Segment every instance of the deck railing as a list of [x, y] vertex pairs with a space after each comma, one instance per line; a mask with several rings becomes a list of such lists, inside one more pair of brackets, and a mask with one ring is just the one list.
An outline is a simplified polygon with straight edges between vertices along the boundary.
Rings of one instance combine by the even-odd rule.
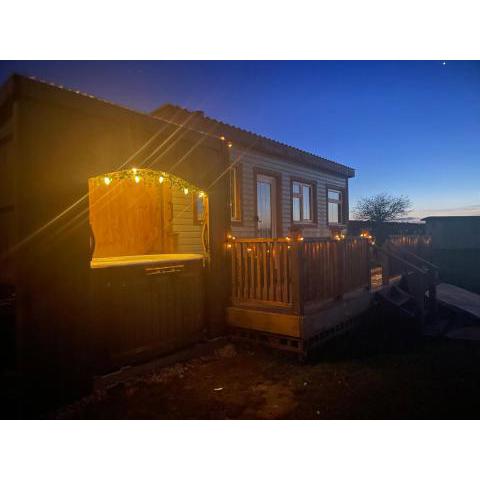
[[430, 260], [431, 254], [431, 236], [427, 235], [390, 235], [385, 243], [387, 248], [391, 247], [408, 251], [420, 257]]
[[438, 267], [430, 262], [431, 254], [431, 237], [424, 235], [399, 235], [389, 237], [381, 247], [375, 247], [374, 254], [382, 269], [382, 283], [387, 286], [393, 278], [402, 276], [409, 292], [414, 298], [419, 316], [423, 318], [425, 313], [425, 293], [428, 289], [429, 294], [427, 303], [430, 314], [434, 317], [436, 313], [436, 286], [438, 282]]
[[303, 313], [306, 305], [319, 304], [340, 297], [346, 293], [362, 287], [370, 287], [369, 247], [368, 240], [363, 238], [348, 238], [340, 241], [327, 239], [306, 239], [302, 241], [288, 241], [284, 239], [238, 239], [231, 242], [232, 272], [232, 301], [234, 305], [246, 304], [281, 308]]

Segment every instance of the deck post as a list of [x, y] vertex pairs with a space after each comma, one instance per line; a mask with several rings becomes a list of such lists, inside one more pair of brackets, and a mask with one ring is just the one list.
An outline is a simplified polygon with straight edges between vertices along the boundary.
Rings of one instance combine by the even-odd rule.
[[372, 289], [372, 252], [371, 247], [368, 242], [368, 240], [365, 240], [366, 244], [366, 265], [367, 273], [366, 271], [368, 282], [366, 287], [367, 291]]
[[293, 309], [296, 314], [300, 315], [304, 315], [304, 270], [303, 245], [302, 241], [294, 241], [291, 246], [290, 251], [292, 258], [292, 289]]
[[346, 290], [347, 281], [346, 280], [346, 240], [343, 239], [338, 242], [339, 244], [339, 262], [337, 266], [340, 271], [340, 292], [337, 299], [342, 299]]
[[389, 284], [390, 271], [389, 258], [387, 254], [382, 251], [378, 252], [380, 253], [379, 257], [382, 268], [382, 283], [384, 286]]

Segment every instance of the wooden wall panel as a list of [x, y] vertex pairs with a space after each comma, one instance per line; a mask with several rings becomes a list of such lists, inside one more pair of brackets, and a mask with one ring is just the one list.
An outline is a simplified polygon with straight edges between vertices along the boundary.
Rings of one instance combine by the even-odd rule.
[[174, 250], [171, 219], [167, 212], [171, 201], [171, 189], [168, 185], [142, 181], [137, 184], [131, 178], [116, 180], [107, 186], [102, 182], [98, 183], [93, 179], [89, 179], [89, 218], [95, 240], [95, 249], [93, 257], [97, 258], [130, 255], [140, 255], [162, 253], [172, 253]]
[[180, 190], [173, 189], [172, 194], [173, 212], [172, 229], [177, 238], [177, 249], [178, 253], [203, 253], [201, 237], [202, 226], [194, 223], [193, 200], [191, 192], [186, 195]]

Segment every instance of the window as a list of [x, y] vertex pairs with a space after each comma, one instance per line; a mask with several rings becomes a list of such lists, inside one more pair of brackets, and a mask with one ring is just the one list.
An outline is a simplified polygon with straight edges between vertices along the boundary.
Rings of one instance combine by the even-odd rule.
[[235, 166], [230, 169], [230, 200], [231, 216], [231, 220], [235, 222], [241, 222], [241, 198], [240, 194], [241, 186], [241, 177], [240, 166]]
[[205, 209], [204, 197], [199, 197], [201, 196], [194, 195], [193, 206], [194, 224], [200, 224], [204, 223], [205, 219], [204, 217]]
[[313, 222], [313, 212], [314, 204], [313, 185], [297, 181], [292, 181], [292, 220], [296, 223], [309, 223]]
[[341, 190], [331, 189], [329, 187], [327, 197], [328, 195], [328, 224], [341, 224], [343, 221], [343, 193]]

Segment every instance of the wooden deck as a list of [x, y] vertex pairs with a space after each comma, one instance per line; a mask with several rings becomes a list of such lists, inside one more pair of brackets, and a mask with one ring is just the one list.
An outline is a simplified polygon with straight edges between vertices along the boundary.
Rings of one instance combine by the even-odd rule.
[[231, 242], [232, 278], [232, 305], [228, 309], [227, 323], [232, 329], [243, 332], [257, 332], [261, 337], [277, 336], [276, 346], [303, 351], [305, 347], [347, 326], [353, 317], [369, 306], [372, 296], [371, 291], [370, 250], [367, 238], [349, 238], [341, 241], [326, 239], [309, 239], [294, 241], [283, 239], [242, 239]]
[[304, 352], [325, 339], [351, 327], [355, 318], [369, 307], [375, 293], [387, 290], [404, 277], [409, 296], [417, 305], [416, 310], [423, 323], [425, 291], [429, 289], [432, 293], [429, 305], [435, 304], [436, 267], [419, 254], [428, 256], [429, 238], [424, 236], [396, 236], [382, 248], [372, 247], [367, 238], [351, 237], [341, 240], [319, 239], [241, 239], [232, 241], [229, 245], [231, 253], [232, 285], [231, 305], [227, 310], [227, 322], [231, 329], [249, 338], [260, 338], [279, 347]]

